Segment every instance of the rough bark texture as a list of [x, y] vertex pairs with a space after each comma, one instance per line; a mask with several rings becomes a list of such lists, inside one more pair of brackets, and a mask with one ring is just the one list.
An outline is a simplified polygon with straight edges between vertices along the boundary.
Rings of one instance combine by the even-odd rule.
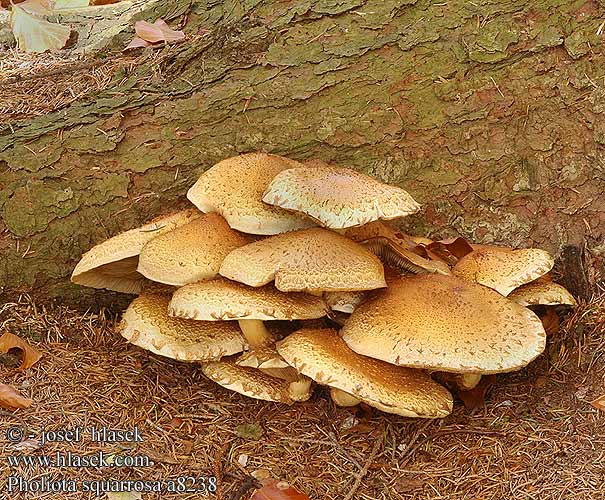
[[[70, 300], [82, 300], [82, 289], [68, 284], [67, 277], [83, 251], [95, 243], [182, 203], [186, 190], [202, 171], [220, 159], [245, 151], [264, 150], [300, 159], [315, 157], [353, 167], [408, 189], [425, 209], [403, 223], [421, 233], [444, 236], [458, 233], [478, 241], [541, 246], [557, 253], [566, 245], [586, 249], [591, 258], [601, 259], [605, 251], [605, 58], [600, 27], [605, 18], [605, 7], [600, 1], [451, 0], [447, 2], [379, 0], [219, 1], [169, 2], [171, 12], [146, 11], [142, 17], [189, 15], [185, 31], [212, 30], [203, 40], [166, 49], [160, 73], [149, 64], [116, 75], [115, 84], [99, 95], [47, 116], [0, 127], [0, 283], [7, 290], [36, 291]], [[114, 42], [120, 47], [128, 34]]]

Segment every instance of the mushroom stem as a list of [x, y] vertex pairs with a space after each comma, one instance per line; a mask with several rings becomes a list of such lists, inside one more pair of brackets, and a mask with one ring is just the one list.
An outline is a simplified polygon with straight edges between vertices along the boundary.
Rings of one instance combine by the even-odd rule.
[[477, 386], [481, 378], [481, 374], [465, 373], [467, 374], [461, 374], [460, 379], [460, 388], [464, 390], [471, 390]]
[[294, 401], [307, 401], [310, 397], [312, 392], [311, 389], [312, 381], [310, 378], [301, 375], [294, 381], [289, 384], [289, 394], [290, 398]]
[[240, 319], [238, 322], [243, 334], [252, 349], [253, 348], [268, 345], [274, 342], [274, 338], [264, 325], [263, 321], [254, 319]]
[[330, 387], [330, 394], [332, 399], [336, 405], [346, 407], [350, 407], [358, 405], [361, 401], [357, 398], [349, 393], [333, 387]]

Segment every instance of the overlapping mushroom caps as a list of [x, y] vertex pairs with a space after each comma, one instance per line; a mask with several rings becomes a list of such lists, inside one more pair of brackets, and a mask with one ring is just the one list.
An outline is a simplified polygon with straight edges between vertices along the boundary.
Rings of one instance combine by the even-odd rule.
[[334, 232], [319, 228], [312, 228], [273, 236], [236, 249], [226, 257], [220, 269], [220, 275], [256, 287], [264, 285], [274, 280], [276, 288], [282, 291], [301, 291], [315, 293], [326, 291], [354, 291], [375, 289], [386, 286], [383, 265], [376, 256], [358, 244]]
[[225, 220], [219, 215], [215, 213], [207, 213], [194, 220], [156, 238], [147, 243], [141, 251], [138, 264], [138, 272], [149, 279], [161, 283], [177, 286], [182, 286], [196, 281], [210, 279], [216, 276], [226, 255], [234, 249], [250, 243], [252, 240], [249, 236], [231, 229]]
[[482, 374], [507, 372], [522, 368], [534, 359], [544, 350], [546, 337], [542, 323], [534, 313], [486, 287], [465, 281], [457, 277], [432, 274], [404, 277], [389, 283], [389, 288], [375, 293], [375, 297], [357, 308], [342, 329], [343, 339], [353, 350], [361, 354], [399, 365], [449, 372]]
[[283, 293], [270, 285], [259, 288], [251, 288], [245, 285], [222, 278], [210, 281], [193, 283], [180, 288], [174, 293], [169, 306], [169, 314], [178, 317], [207, 321], [237, 320], [249, 344], [254, 347], [272, 344], [275, 340], [262, 324], [266, 320], [287, 320], [320, 318], [327, 314], [326, 305], [320, 297], [301, 293]]
[[95, 288], [102, 288], [127, 293], [140, 293], [144, 278], [137, 270], [139, 255], [144, 246], [152, 240], [179, 227], [189, 223], [204, 214], [195, 209], [188, 209], [172, 214], [159, 217], [140, 227], [119, 234], [95, 246], [84, 254], [72, 273], [71, 281], [78, 284]]
[[247, 346], [237, 325], [227, 322], [202, 322], [186, 319], [170, 317], [168, 311], [169, 296], [164, 296], [152, 294], [142, 294], [132, 302], [124, 313], [118, 331], [131, 343], [160, 355], [183, 361], [206, 361], [215, 360], [243, 351]]
[[478, 283], [491, 288], [505, 296], [518, 286], [531, 282], [550, 271], [554, 264], [554, 260], [548, 252], [540, 249], [514, 249], [491, 246], [481, 246], [460, 259], [452, 269], [453, 274], [470, 281]]
[[[419, 370], [400, 367], [374, 359], [362, 356], [352, 351], [343, 341], [333, 329], [303, 329], [290, 335], [278, 344], [277, 348], [280, 355], [300, 372], [308, 376], [317, 382], [335, 388], [336, 401], [347, 404], [354, 403], [358, 399], [380, 410], [409, 417], [425, 417], [429, 418], [444, 417], [452, 411], [453, 402], [450, 394], [446, 389], [435, 382], [425, 373]], [[349, 403], [347, 395], [354, 397]], [[341, 401], [342, 393], [337, 391], [343, 391], [345, 396]]]
[[311, 166], [302, 166], [285, 170], [275, 176], [268, 186], [262, 197], [264, 202], [286, 209], [303, 213], [320, 222], [323, 226], [334, 229], [340, 229], [364, 224], [379, 219], [392, 219], [405, 216], [417, 212], [421, 206], [402, 188], [385, 184], [371, 177], [351, 169], [318, 164]]
[[262, 202], [262, 195], [269, 182], [283, 170], [301, 166], [298, 162], [279, 156], [263, 153], [251, 153], [222, 160], [202, 174], [196, 183], [190, 189], [187, 194], [188, 199], [203, 212], [217, 212], [223, 216], [232, 228], [248, 233], [264, 235], [270, 235], [310, 227], [315, 225], [310, 219], [267, 204]]

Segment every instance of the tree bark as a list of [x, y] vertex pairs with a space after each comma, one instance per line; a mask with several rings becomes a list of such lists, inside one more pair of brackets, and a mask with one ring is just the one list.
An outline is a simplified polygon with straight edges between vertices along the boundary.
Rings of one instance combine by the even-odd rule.
[[[82, 303], [95, 298], [67, 281], [82, 252], [101, 240], [184, 203], [185, 192], [203, 170], [225, 157], [259, 149], [299, 159], [316, 158], [350, 166], [407, 189], [425, 209], [401, 223], [411, 230], [436, 237], [460, 234], [475, 241], [539, 246], [558, 253], [566, 246], [576, 247], [601, 264], [605, 249], [605, 56], [602, 43], [605, 8], [601, 1], [451, 0], [447, 2], [379, 0], [225, 1], [168, 2], [172, 12], [144, 11], [142, 18], [186, 16], [190, 42], [156, 51], [148, 62], [133, 68], [119, 68], [107, 87], [49, 115], [0, 125], [0, 282], [6, 291], [25, 291]], [[129, 34], [116, 37], [113, 48], [123, 48]]]

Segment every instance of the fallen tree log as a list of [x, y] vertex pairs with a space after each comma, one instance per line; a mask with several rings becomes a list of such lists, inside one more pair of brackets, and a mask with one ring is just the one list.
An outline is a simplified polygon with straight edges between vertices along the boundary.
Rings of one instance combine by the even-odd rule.
[[[153, 22], [157, 16], [184, 22], [188, 42], [145, 53], [133, 64], [119, 64], [119, 57], [108, 49], [96, 56], [110, 74], [107, 84], [47, 113], [6, 122], [0, 126], [0, 283], [6, 292], [24, 291], [83, 304], [96, 296], [70, 284], [67, 278], [82, 252], [99, 241], [185, 203], [183, 194], [203, 170], [221, 159], [244, 151], [263, 150], [300, 159], [315, 157], [353, 167], [405, 188], [423, 205], [423, 211], [402, 223], [418, 233], [442, 236], [460, 234], [476, 241], [539, 246], [557, 253], [569, 245], [599, 264], [605, 252], [605, 56], [602, 43], [605, 8], [601, 2], [487, 0], [438, 3], [421, 0], [307, 0], [299, 2], [172, 1], [163, 11], [157, 4], [139, 15]], [[91, 75], [92, 69], [74, 67], [51, 77], [54, 88]], [[133, 32], [117, 34], [108, 48], [118, 51], [128, 42]], [[23, 81], [4, 86], [9, 91]]]

